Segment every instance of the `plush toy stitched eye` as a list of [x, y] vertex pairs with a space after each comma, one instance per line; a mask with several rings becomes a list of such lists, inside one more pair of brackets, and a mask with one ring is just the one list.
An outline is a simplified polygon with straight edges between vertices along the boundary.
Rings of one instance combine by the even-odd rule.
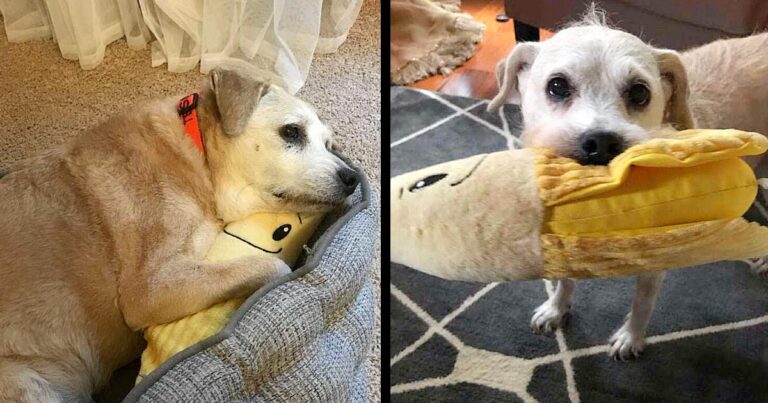
[[408, 189], [412, 192], [420, 190], [437, 182], [441, 180], [447, 176], [447, 174], [435, 174], [437, 175], [432, 175], [425, 178], [419, 181]]
[[284, 224], [279, 227], [273, 232], [272, 237], [274, 241], [279, 241], [287, 237], [290, 232], [292, 228], [290, 224]]

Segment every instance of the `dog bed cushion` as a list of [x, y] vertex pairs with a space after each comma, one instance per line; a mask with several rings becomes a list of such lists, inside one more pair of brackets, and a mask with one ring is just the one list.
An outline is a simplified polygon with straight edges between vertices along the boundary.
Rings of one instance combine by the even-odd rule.
[[374, 321], [374, 291], [369, 274], [377, 232], [378, 204], [362, 171], [358, 169], [364, 178], [342, 215], [326, 217], [302, 265], [283, 280], [260, 289], [243, 303], [223, 330], [172, 357], [132, 389], [124, 402], [193, 402], [236, 401], [292, 402], [313, 401], [324, 402], [365, 401], [367, 382], [364, 362], [372, 344]]

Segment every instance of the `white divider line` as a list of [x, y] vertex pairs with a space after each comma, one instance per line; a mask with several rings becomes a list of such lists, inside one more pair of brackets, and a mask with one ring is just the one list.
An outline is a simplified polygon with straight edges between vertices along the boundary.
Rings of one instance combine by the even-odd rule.
[[472, 109], [486, 102], [487, 101], [479, 101], [466, 108], [461, 109], [450, 115], [433, 123], [406, 136], [391, 143], [389, 148], [393, 148], [411, 140], [455, 118], [455, 117], [468, 114], [467, 112]]
[[[727, 331], [736, 330], [768, 323], [768, 315], [764, 315], [756, 318], [740, 321], [694, 329], [671, 332], [666, 334], [653, 336], [646, 339], [646, 345], [657, 344], [687, 338]], [[609, 344], [603, 344], [575, 350], [569, 350], [563, 353], [549, 355], [537, 358], [533, 360], [539, 365], [550, 363], [563, 359], [567, 355], [571, 359], [603, 353], [607, 353], [610, 349]]]
[[[425, 95], [430, 97], [456, 111], [461, 111], [463, 115], [470, 119], [475, 121], [485, 126], [499, 134], [503, 136], [505, 135], [504, 131], [500, 128], [484, 120], [479, 118], [473, 114], [465, 112], [462, 108], [444, 99], [435, 93], [427, 91], [421, 90], [417, 90]], [[488, 101], [483, 101], [481, 102], [485, 103]]]
[[[561, 328], [558, 328], [554, 331], [560, 352], [563, 356], [563, 363], [566, 379], [566, 383], [569, 399], [572, 403], [576, 403], [580, 402], [580, 399], [577, 387], [575, 382], [574, 371], [570, 356], [563, 354], [568, 351], [568, 347], [565, 341], [563, 332]], [[552, 298], [555, 292], [551, 281], [547, 280], [544, 280], [546, 292], [547, 292], [548, 298]]]
[[[488, 292], [499, 284], [497, 283], [490, 283], [468, 298], [456, 309], [448, 314], [438, 323], [428, 314], [405, 294], [390, 283], [390, 288], [393, 295], [402, 303], [410, 309], [426, 323], [430, 327], [420, 338], [397, 354], [390, 362], [390, 367], [414, 351], [428, 340], [433, 335], [437, 333], [446, 338], [454, 347], [458, 348], [464, 344], [445, 328], [449, 323]], [[450, 340], [455, 338], [455, 342]]]
[[512, 134], [510, 129], [509, 124], [504, 113], [504, 104], [499, 108], [498, 113], [499, 117], [502, 123], [503, 129], [506, 134], [502, 135], [507, 141], [507, 149], [518, 149], [523, 148], [520, 139]]
[[422, 389], [429, 387], [434, 387], [448, 385], [456, 383], [456, 381], [447, 377], [440, 377], [436, 378], [429, 378], [411, 382], [391, 386], [390, 390], [392, 394], [397, 394], [413, 390], [417, 390]]

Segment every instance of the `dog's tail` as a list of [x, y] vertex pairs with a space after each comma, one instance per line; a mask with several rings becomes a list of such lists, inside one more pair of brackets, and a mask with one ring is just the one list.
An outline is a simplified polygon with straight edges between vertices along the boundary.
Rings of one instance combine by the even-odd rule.
[[45, 403], [76, 402], [92, 402], [91, 396], [78, 396], [53, 385], [47, 380], [36, 370], [16, 360], [0, 357], [0, 402]]

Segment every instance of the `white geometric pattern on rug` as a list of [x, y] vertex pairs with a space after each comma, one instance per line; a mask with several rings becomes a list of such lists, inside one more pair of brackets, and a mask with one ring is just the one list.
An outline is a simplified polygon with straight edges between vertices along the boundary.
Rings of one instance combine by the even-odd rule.
[[[395, 394], [460, 383], [470, 383], [514, 393], [525, 402], [537, 402], [535, 398], [529, 394], [527, 389], [536, 368], [543, 365], [561, 362], [565, 370], [566, 385], [569, 400], [574, 403], [580, 401], [571, 361], [576, 358], [607, 353], [611, 345], [605, 344], [570, 350], [568, 349], [562, 329], [555, 330], [555, 337], [559, 349], [559, 353], [528, 359], [482, 349], [466, 345], [461, 339], [446, 328], [449, 323], [500, 283], [490, 283], [466, 299], [461, 305], [438, 322], [400, 289], [390, 283], [390, 293], [428, 326], [427, 330], [415, 341], [397, 353], [390, 361], [390, 367], [418, 349], [435, 335], [439, 335], [449, 342], [458, 352], [452, 371], [446, 376], [428, 378], [392, 385], [390, 391]], [[432, 92], [416, 90], [455, 111], [456, 112], [420, 130], [391, 143], [390, 149], [401, 145], [460, 116], [466, 117], [487, 127], [504, 138], [508, 148], [521, 148], [520, 140], [511, 133], [507, 120], [503, 117], [503, 108], [498, 112], [503, 127], [496, 126], [470, 113], [472, 109], [488, 101], [481, 101], [463, 108]], [[651, 345], [704, 335], [741, 329], [768, 323], [768, 314], [750, 319], [672, 332], [651, 336], [646, 339], [647, 345]], [[554, 294], [553, 284], [547, 280], [542, 280], [548, 296]], [[768, 210], [757, 200], [755, 204], [760, 213], [768, 220]]]
[[[461, 307], [447, 316], [439, 323], [421, 308], [404, 293], [391, 284], [391, 294], [429, 326], [429, 330], [422, 337], [393, 358], [390, 363], [390, 367], [412, 352], [434, 334], [442, 336], [459, 352], [452, 372], [447, 376], [420, 380], [391, 386], [390, 393], [395, 394], [432, 387], [466, 382], [490, 387], [514, 393], [526, 402], [537, 402], [534, 398], [528, 394], [527, 387], [537, 366], [559, 362], [563, 362], [568, 375], [571, 360], [579, 357], [607, 353], [611, 347], [607, 344], [572, 350], [568, 350], [564, 342], [562, 331], [558, 329], [558, 343], [561, 349], [559, 353], [531, 359], [526, 359], [502, 354], [465, 345], [457, 336], [444, 328], [455, 317], [478, 300], [484, 294], [499, 283], [491, 283], [482, 290], [468, 299]], [[752, 319], [652, 336], [646, 340], [649, 345], [720, 332], [735, 330], [768, 323], [768, 314]], [[571, 375], [567, 377], [569, 398], [573, 403], [580, 402], [571, 367]], [[551, 291], [550, 281], [543, 280]]]

